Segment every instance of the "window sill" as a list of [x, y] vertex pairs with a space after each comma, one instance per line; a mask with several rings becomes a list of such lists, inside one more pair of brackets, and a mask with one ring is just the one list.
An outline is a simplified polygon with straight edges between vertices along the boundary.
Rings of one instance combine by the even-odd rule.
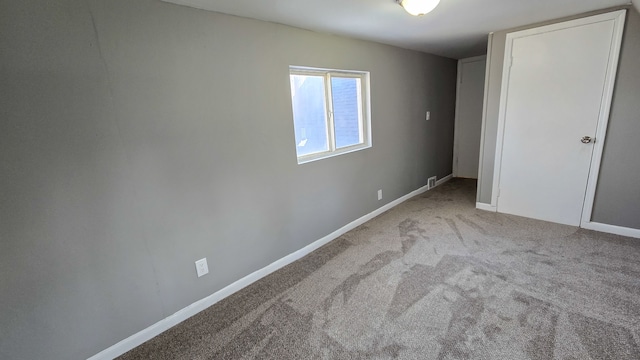
[[299, 165], [308, 163], [320, 160], [334, 157], [363, 150], [373, 147], [369, 144], [364, 146], [361, 145], [347, 148], [341, 150], [330, 152], [326, 152], [314, 154], [303, 156], [297, 158], [297, 162]]

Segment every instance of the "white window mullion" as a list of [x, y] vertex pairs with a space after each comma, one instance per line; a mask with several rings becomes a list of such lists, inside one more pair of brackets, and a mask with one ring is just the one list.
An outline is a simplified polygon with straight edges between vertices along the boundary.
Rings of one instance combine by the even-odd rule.
[[328, 120], [327, 124], [328, 128], [328, 135], [330, 151], [335, 151], [336, 149], [335, 129], [334, 120], [333, 102], [331, 84], [331, 73], [327, 73], [325, 79], [325, 83], [327, 114]]
[[366, 121], [364, 121], [364, 117], [366, 113], [366, 104], [363, 100], [363, 90], [365, 86], [363, 76], [360, 76], [359, 79], [360, 79], [358, 88], [357, 89], [357, 101], [359, 105], [358, 121], [359, 125], [359, 141], [361, 144], [365, 142], [364, 136], [368, 131]]

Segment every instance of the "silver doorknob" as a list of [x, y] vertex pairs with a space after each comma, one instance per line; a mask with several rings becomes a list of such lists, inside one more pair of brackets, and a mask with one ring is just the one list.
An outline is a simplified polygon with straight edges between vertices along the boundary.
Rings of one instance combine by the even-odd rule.
[[581, 142], [585, 144], [591, 143], [593, 139], [589, 136], [585, 136], [581, 138]]

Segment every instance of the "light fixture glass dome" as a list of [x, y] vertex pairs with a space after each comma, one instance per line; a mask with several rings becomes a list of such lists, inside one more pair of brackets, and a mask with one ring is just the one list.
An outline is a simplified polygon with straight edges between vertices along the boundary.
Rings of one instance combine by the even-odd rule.
[[439, 4], [440, 0], [396, 0], [410, 15], [418, 16], [426, 14], [432, 11]]

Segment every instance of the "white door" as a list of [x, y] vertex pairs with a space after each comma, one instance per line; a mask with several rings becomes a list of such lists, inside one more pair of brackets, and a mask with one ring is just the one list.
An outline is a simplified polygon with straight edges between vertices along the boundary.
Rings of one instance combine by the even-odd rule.
[[458, 177], [478, 179], [479, 154], [481, 135], [482, 119], [486, 62], [486, 56], [466, 59], [460, 60], [458, 68], [458, 89], [457, 94], [454, 151], [454, 176]]
[[[619, 34], [624, 17], [623, 13], [618, 18], [601, 15], [540, 28], [509, 34], [507, 38], [498, 138], [500, 159], [498, 168], [497, 211], [576, 226], [580, 226], [593, 156], [597, 155], [596, 167], [597, 171], [610, 103], [619, 49]], [[591, 142], [582, 143], [582, 137], [592, 138]], [[595, 144], [601, 147], [599, 153], [594, 153]]]

